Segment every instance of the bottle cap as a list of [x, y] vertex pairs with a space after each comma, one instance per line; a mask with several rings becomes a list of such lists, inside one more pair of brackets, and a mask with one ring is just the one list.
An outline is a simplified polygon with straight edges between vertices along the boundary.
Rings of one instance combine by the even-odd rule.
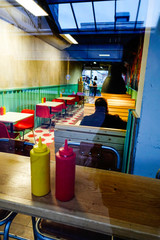
[[59, 150], [59, 154], [62, 156], [67, 157], [72, 155], [73, 153], [73, 149], [69, 147], [68, 146], [67, 139], [65, 139], [65, 144], [63, 148], [62, 146]]
[[47, 151], [47, 147], [46, 144], [42, 144], [41, 137], [39, 137], [39, 140], [38, 144], [33, 146], [33, 148], [35, 152], [40, 152], [38, 153], [42, 152], [40, 153], [45, 152]]

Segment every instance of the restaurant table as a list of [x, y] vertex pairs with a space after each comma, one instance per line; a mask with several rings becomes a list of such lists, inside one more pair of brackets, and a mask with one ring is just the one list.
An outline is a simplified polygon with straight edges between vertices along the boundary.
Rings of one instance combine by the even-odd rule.
[[[67, 100], [74, 100], [76, 98], [74, 97], [59, 97], [56, 99], [60, 99], [65, 101], [66, 107], [67, 105]], [[66, 110], [67, 111], [65, 108], [65, 115], [67, 114]]]
[[47, 102], [37, 104], [35, 105], [42, 106], [46, 106], [50, 108], [50, 114], [51, 112], [52, 107], [56, 107], [61, 105], [64, 103], [59, 102], [45, 101]]
[[33, 115], [33, 114], [24, 113], [14, 112], [7, 112], [6, 114], [2, 115], [0, 115], [0, 122], [6, 123], [10, 123], [10, 131], [13, 132], [13, 123], [15, 123], [19, 121], [29, 117]]
[[0, 152], [0, 207], [9, 210], [33, 216], [41, 217], [65, 224], [84, 228], [89, 230], [107, 234], [108, 235], [117, 235], [121, 237], [129, 237], [133, 239], [150, 240], [160, 239], [160, 180], [116, 172], [97, 169], [88, 167], [76, 166], [75, 197], [71, 200], [67, 202], [62, 202], [55, 199], [55, 162], [51, 161], [51, 191], [48, 195], [41, 197], [32, 196], [31, 191], [30, 158], [18, 155]]
[[64, 101], [70, 100], [74, 100], [76, 98], [74, 97], [59, 97], [56, 99], [66, 100]]

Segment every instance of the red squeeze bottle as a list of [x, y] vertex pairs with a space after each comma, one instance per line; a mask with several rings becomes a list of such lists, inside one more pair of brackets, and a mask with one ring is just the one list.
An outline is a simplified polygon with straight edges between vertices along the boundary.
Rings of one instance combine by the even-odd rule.
[[3, 107], [0, 107], [0, 115], [3, 115]]
[[74, 196], [75, 175], [75, 163], [76, 155], [71, 147], [68, 147], [67, 139], [66, 138], [64, 147], [61, 147], [59, 150], [56, 154], [56, 168], [55, 189], [55, 193], [56, 199], [60, 200], [61, 201], [67, 201], [71, 200]]

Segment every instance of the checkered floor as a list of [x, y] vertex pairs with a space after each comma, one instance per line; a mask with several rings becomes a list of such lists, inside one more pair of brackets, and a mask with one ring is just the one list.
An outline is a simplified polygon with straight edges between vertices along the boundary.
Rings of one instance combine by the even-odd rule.
[[[41, 126], [35, 129], [35, 139], [37, 144], [39, 140], [39, 137], [41, 137], [43, 143], [45, 143], [47, 145], [51, 144], [54, 140], [54, 126], [51, 126], [51, 128], [47, 127], [44, 125]], [[55, 121], [55, 124], [59, 123], [63, 124], [67, 125], [65, 124], [79, 125], [80, 122], [83, 117], [84, 108], [78, 108], [78, 107], [74, 110], [73, 115], [74, 116], [62, 118], [56, 118], [52, 120]], [[30, 132], [24, 136], [25, 141], [34, 142], [34, 139], [33, 134], [34, 133]]]

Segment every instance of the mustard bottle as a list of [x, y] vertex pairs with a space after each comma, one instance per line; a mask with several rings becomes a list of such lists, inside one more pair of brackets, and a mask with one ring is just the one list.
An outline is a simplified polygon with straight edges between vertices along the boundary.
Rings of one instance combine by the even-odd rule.
[[41, 137], [39, 137], [39, 142], [38, 144], [33, 146], [33, 148], [30, 152], [31, 173], [31, 190], [33, 195], [38, 196], [43, 196], [49, 193], [50, 189], [50, 151], [46, 145], [47, 144], [42, 144]]
[[3, 106], [3, 114], [6, 114], [6, 108], [7, 107]]

